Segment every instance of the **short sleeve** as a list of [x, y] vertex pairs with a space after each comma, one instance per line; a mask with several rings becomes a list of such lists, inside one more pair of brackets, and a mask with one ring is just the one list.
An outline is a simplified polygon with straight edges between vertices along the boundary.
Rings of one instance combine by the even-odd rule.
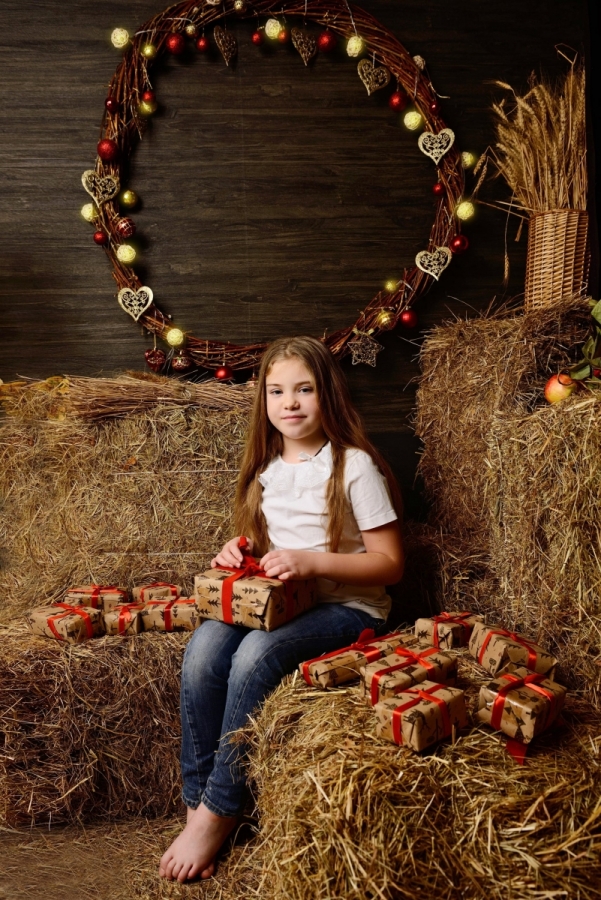
[[345, 470], [345, 491], [355, 519], [360, 530], [365, 531], [396, 521], [398, 517], [391, 500], [386, 480], [380, 472], [369, 455], [362, 450], [347, 451]]

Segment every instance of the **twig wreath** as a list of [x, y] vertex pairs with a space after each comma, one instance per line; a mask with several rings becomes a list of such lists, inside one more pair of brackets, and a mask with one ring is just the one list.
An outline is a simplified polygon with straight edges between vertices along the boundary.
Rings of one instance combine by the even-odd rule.
[[[421, 57], [411, 57], [395, 36], [363, 9], [348, 4], [347, 0], [183, 0], [147, 21], [131, 39], [125, 30], [116, 29], [112, 36], [113, 45], [125, 47], [124, 57], [110, 83], [95, 168], [84, 173], [81, 181], [96, 203], [88, 205], [86, 217], [96, 225], [95, 242], [103, 245], [112, 265], [121, 307], [137, 322], [180, 352], [169, 355], [157, 348], [146, 352], [147, 363], [157, 371], [169, 363], [175, 372], [184, 372], [193, 365], [213, 370], [221, 381], [232, 376], [234, 371], [256, 368], [267, 343], [240, 345], [183, 334], [158, 307], [151, 288], [141, 283], [131, 266], [136, 252], [126, 241], [136, 233], [134, 220], [120, 214], [118, 201], [123, 167], [157, 106], [150, 76], [153, 61], [163, 52], [178, 54], [184, 51], [186, 36], [194, 38], [200, 52], [208, 47], [207, 27], [213, 25], [212, 38], [228, 66], [238, 51], [235, 37], [226, 29], [228, 16], [266, 19], [253, 35], [253, 43], [260, 44], [265, 38], [287, 40], [290, 35], [281, 18], [293, 16], [316, 23], [326, 29], [317, 37], [300, 27], [291, 28], [292, 41], [306, 65], [317, 52], [334, 48], [337, 34], [345, 38], [347, 55], [358, 58], [358, 73], [369, 94], [388, 85], [393, 76], [398, 84], [388, 103], [394, 111], [402, 111], [409, 100], [415, 108], [405, 116], [406, 125], [413, 130], [423, 129], [418, 141], [421, 150], [435, 162], [438, 177], [433, 189], [436, 199], [436, 212], [427, 247], [418, 253], [413, 267], [404, 270], [400, 281], [389, 284], [369, 301], [354, 323], [322, 338], [335, 356], [340, 358], [350, 352], [353, 363], [365, 362], [373, 366], [381, 346], [374, 336], [394, 328], [400, 321], [411, 325], [415, 300], [429, 288], [451, 261], [452, 255], [467, 249], [468, 241], [460, 232], [460, 220], [470, 203], [461, 200], [464, 187], [463, 160], [454, 143], [454, 133], [441, 121], [439, 101]], [[120, 192], [122, 206], [136, 197], [132, 191]]]

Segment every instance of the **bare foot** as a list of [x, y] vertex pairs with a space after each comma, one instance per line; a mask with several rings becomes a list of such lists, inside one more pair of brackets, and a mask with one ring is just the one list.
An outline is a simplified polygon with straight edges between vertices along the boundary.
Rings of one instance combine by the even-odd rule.
[[238, 817], [223, 817], [213, 814], [202, 804], [195, 810], [188, 809], [186, 826], [162, 857], [159, 868], [159, 875], [169, 880], [183, 882], [199, 876], [204, 880], [213, 876], [215, 869], [215, 856], [238, 821]]

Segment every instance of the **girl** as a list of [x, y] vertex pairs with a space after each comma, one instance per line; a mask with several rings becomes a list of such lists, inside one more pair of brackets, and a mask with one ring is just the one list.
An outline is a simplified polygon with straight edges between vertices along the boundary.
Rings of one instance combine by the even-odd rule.
[[[230, 741], [231, 733], [245, 725], [262, 701], [300, 662], [353, 643], [366, 627], [383, 634], [391, 602], [383, 586], [399, 581], [403, 570], [403, 553], [398, 521], [401, 508], [400, 494], [389, 468], [368, 439], [351, 401], [342, 371], [325, 345], [312, 337], [282, 338], [269, 346], [260, 367], [248, 439], [239, 477], [235, 508], [237, 533], [245, 536], [268, 576], [284, 580], [318, 578], [319, 605], [271, 633], [215, 621], [205, 621], [188, 643], [183, 665], [181, 690], [183, 799], [187, 807], [187, 826], [162, 857], [159, 872], [168, 879], [182, 882], [196, 877], [209, 878], [214, 874], [215, 856], [238, 821], [245, 805], [244, 746]], [[240, 567], [242, 559], [237, 537], [229, 541], [212, 561], [212, 566]]]

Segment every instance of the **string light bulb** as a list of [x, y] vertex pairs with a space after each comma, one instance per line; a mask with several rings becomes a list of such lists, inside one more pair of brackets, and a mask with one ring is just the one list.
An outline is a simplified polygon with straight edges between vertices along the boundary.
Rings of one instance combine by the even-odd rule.
[[276, 18], [271, 18], [267, 20], [265, 27], [265, 33], [269, 39], [277, 39], [282, 29], [282, 25]]
[[172, 347], [177, 347], [182, 346], [185, 340], [185, 336], [184, 332], [180, 329], [175, 327], [171, 327], [167, 332], [165, 336], [166, 342]]
[[88, 222], [93, 222], [97, 218], [98, 214], [98, 210], [94, 203], [87, 203], [82, 206], [80, 211], [83, 218]]
[[405, 114], [403, 120], [405, 127], [411, 131], [415, 131], [421, 127], [422, 121], [422, 117], [420, 113], [415, 110], [411, 110]]
[[468, 169], [472, 168], [475, 164], [476, 160], [476, 155], [469, 151], [463, 151], [461, 154], [461, 162], [464, 169]]
[[127, 30], [122, 28], [115, 28], [111, 34], [111, 42], [115, 48], [120, 49], [124, 48], [128, 43], [130, 38], [129, 34]]
[[117, 246], [116, 255], [119, 261], [127, 265], [131, 265], [135, 260], [137, 255], [135, 250], [130, 244], [124, 244]]
[[456, 208], [455, 213], [458, 218], [463, 221], [469, 220], [474, 216], [475, 212], [475, 206], [471, 201], [465, 200], [460, 202]]
[[348, 40], [346, 49], [348, 57], [355, 57], [359, 56], [362, 52], [364, 48], [364, 42], [362, 38], [358, 35], [354, 35]]

